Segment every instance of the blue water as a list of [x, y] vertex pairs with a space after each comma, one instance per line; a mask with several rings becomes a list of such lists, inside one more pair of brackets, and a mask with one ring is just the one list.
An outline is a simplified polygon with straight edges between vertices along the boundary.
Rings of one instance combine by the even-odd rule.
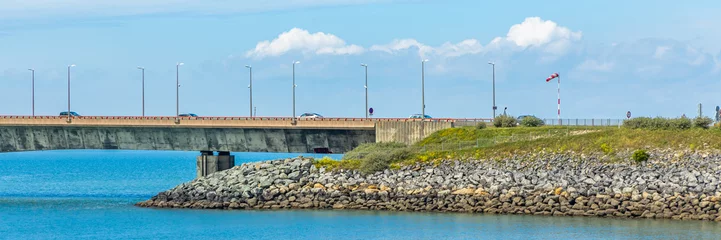
[[[713, 222], [691, 221], [606, 219], [595, 218], [518, 216], [471, 214], [411, 213], [360, 211], [240, 211], [149, 209], [133, 207], [133, 203], [147, 199], [157, 193], [194, 178], [196, 152], [134, 151], [97, 151], [74, 150], [0, 154], [0, 239], [266, 239], [546, 239], [550, 238], [575, 239], [721, 239], [721, 224]], [[296, 156], [292, 154], [235, 153], [237, 163]]]

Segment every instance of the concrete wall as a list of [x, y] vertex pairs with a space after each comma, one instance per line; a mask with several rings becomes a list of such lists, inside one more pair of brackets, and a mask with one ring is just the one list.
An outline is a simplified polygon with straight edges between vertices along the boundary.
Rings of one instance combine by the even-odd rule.
[[430, 122], [377, 122], [375, 128], [375, 142], [396, 142], [410, 145], [415, 143], [435, 132], [443, 129], [452, 128], [454, 123], [448, 122]]
[[315, 148], [328, 148], [334, 153], [344, 153], [363, 143], [370, 143], [375, 141], [375, 131], [371, 129], [331, 129], [273, 128], [269, 129], [253, 128], [171, 127], [129, 127], [93, 126], [0, 126], [0, 152], [69, 149], [114, 149], [137, 150], [167, 150], [200, 151], [257, 152], [286, 152], [309, 153]]

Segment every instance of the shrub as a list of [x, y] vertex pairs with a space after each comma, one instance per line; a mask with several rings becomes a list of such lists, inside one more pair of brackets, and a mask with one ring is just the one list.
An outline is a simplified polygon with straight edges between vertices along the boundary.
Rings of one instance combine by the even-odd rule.
[[528, 127], [536, 127], [543, 126], [545, 123], [541, 119], [534, 116], [527, 116], [522, 119], [520, 124], [523, 126]]
[[690, 118], [682, 117], [681, 118], [673, 119], [668, 119], [669, 123], [669, 127], [664, 129], [678, 129], [682, 130], [689, 129], [691, 128], [693, 124]]
[[658, 117], [654, 118], [642, 117], [632, 119], [624, 120], [623, 126], [628, 128], [635, 129], [648, 129], [657, 130], [661, 129], [666, 130], [670, 130], [675, 129], [682, 130], [691, 128], [693, 124], [691, 120], [684, 117], [673, 119]]
[[360, 163], [359, 171], [365, 174], [370, 174], [378, 171], [382, 171], [389, 168], [391, 164], [402, 161], [408, 159], [412, 156], [410, 149], [406, 148], [401, 148], [390, 151], [382, 152], [374, 152], [370, 153], [363, 158]]
[[512, 117], [514, 116], [505, 115], [501, 115], [494, 118], [494, 123], [493, 121], [494, 126], [499, 128], [502, 127], [515, 127], [517, 124], [516, 118]]
[[645, 150], [639, 149], [634, 152], [632, 156], [632, 159], [638, 163], [644, 162], [648, 160], [650, 156]]
[[707, 117], [703, 117], [699, 116], [700, 117], [696, 117], [693, 121], [693, 124], [694, 126], [699, 128], [708, 129], [711, 125], [713, 122], [713, 120], [711, 118]]
[[485, 129], [487, 126], [485, 122], [478, 122], [480, 123], [476, 124], [476, 128], [479, 129]]
[[413, 154], [410, 148], [404, 144], [396, 143], [373, 143], [369, 144], [363, 144], [355, 149], [345, 154], [341, 163], [341, 168], [350, 167], [357, 169], [364, 174], [368, 174], [388, 169], [392, 163], [395, 163], [412, 158]]
[[610, 145], [609, 145], [605, 143], [602, 143], [600, 147], [603, 152], [607, 155], [609, 155], [613, 153], [613, 150]]
[[329, 170], [333, 170], [334, 169], [338, 166], [340, 162], [332, 159], [326, 156], [321, 159], [317, 160], [314, 161], [314, 165], [318, 168], [324, 167]]

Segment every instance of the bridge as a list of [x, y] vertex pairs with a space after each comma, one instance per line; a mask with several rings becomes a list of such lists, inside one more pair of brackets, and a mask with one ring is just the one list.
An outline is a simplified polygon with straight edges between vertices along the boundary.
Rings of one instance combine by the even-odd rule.
[[486, 119], [447, 119], [351, 118], [326, 118], [306, 119], [275, 117], [145, 117], [123, 116], [119, 117], [107, 116], [0, 116], [0, 152], [51, 150], [64, 149], [112, 149], [135, 150], [177, 150], [202, 152], [197, 160], [199, 177], [234, 166], [234, 157], [229, 152], [286, 152], [309, 153], [344, 153], [364, 143], [381, 142], [399, 142], [411, 144], [438, 130], [453, 127], [455, 123], [465, 123], [490, 120]]

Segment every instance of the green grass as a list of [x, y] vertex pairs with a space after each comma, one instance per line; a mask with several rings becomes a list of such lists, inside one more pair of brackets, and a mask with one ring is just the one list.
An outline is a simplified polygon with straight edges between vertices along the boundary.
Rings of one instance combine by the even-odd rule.
[[422, 146], [434, 144], [439, 144], [443, 142], [474, 141], [478, 139], [491, 139], [501, 137], [522, 136], [526, 136], [530, 134], [535, 135], [540, 135], [549, 134], [556, 135], [570, 131], [589, 130], [597, 130], [606, 129], [603, 127], [577, 127], [555, 126], [546, 126], [544, 127], [525, 127], [503, 128], [496, 128], [478, 129], [474, 127], [451, 128], [436, 132], [427, 137], [415, 145], [418, 146]]
[[[383, 143], [365, 144], [345, 154], [343, 161], [323, 160], [316, 161], [316, 166], [325, 166], [329, 169], [354, 169], [372, 173], [380, 168], [396, 168], [402, 165], [418, 163], [439, 163], [445, 160], [482, 159], [494, 159], [498, 160], [516, 155], [535, 154], [541, 152], [572, 152], [578, 154], [598, 153], [617, 158], [616, 154], [631, 152], [642, 149], [700, 150], [709, 149], [721, 149], [721, 131], [717, 128], [706, 129], [698, 128], [683, 130], [657, 130], [608, 127], [562, 127], [549, 126], [545, 127], [534, 127], [496, 128], [479, 129], [472, 127], [454, 128], [438, 131], [413, 146], [391, 143]], [[432, 147], [441, 144], [451, 145], [455, 142], [469, 141], [527, 135], [539, 137], [519, 138], [522, 140], [490, 142], [461, 149], [449, 147], [444, 150]]]

